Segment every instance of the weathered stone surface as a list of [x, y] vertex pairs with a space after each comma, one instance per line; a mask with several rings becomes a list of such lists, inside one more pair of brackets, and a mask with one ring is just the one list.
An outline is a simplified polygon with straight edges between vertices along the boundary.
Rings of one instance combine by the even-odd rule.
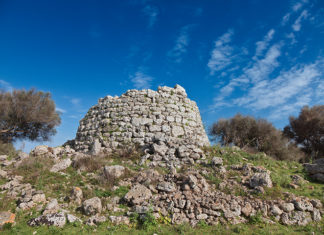
[[54, 199], [52, 200], [47, 204], [43, 213], [43, 215], [49, 214], [53, 214], [57, 212], [58, 212], [58, 211], [60, 208], [58, 204], [58, 203], [57, 199]]
[[7, 223], [9, 223], [13, 224], [15, 221], [15, 214], [11, 213], [12, 212], [3, 211], [1, 212], [0, 213], [0, 228]]
[[119, 178], [123, 175], [125, 171], [125, 167], [119, 165], [115, 165], [113, 166], [105, 166], [104, 169], [104, 174], [107, 179], [115, 179]]
[[293, 203], [283, 203], [282, 202], [281, 207], [284, 212], [290, 212], [294, 210], [295, 208]]
[[152, 197], [152, 193], [151, 192], [148, 188], [143, 185], [138, 185], [140, 184], [133, 186], [129, 192], [125, 195], [124, 199], [128, 202], [134, 205], [139, 204], [140, 204], [145, 201], [146, 201]]
[[267, 172], [263, 172], [261, 173], [255, 173], [251, 178], [250, 177], [249, 184], [251, 188], [255, 188], [259, 186], [272, 187], [272, 182], [270, 176], [271, 175]]
[[219, 157], [213, 157], [212, 161], [212, 165], [215, 166], [219, 166], [223, 165], [223, 159]]
[[71, 214], [67, 214], [66, 216], [68, 224], [69, 223], [73, 223], [77, 222], [82, 223], [82, 220], [75, 216]]
[[53, 172], [57, 172], [63, 170], [64, 170], [69, 167], [72, 163], [71, 159], [70, 158], [66, 158], [66, 159], [61, 160], [56, 164], [52, 167], [50, 171]]
[[125, 224], [125, 225], [129, 225], [130, 223], [130, 221], [128, 217], [124, 216], [109, 216], [109, 218], [114, 225]]
[[168, 182], [162, 182], [157, 185], [157, 189], [160, 191], [169, 192], [174, 192], [176, 189], [174, 185], [172, 183]]
[[7, 172], [1, 169], [0, 170], [0, 177], [5, 178], [7, 178]]
[[28, 221], [27, 224], [30, 226], [36, 226], [45, 225], [52, 226], [63, 227], [66, 223], [66, 218], [64, 213], [62, 212], [58, 213], [50, 214], [40, 216], [36, 218], [34, 218]]
[[31, 155], [34, 156], [43, 156], [47, 155], [45, 156], [51, 155], [51, 153], [49, 147], [45, 145], [38, 145], [40, 146], [36, 146], [31, 152]]
[[83, 197], [83, 193], [81, 189], [82, 188], [77, 187], [73, 187], [70, 194], [70, 199], [71, 201], [77, 203], [75, 204], [81, 205], [81, 204]]
[[86, 224], [92, 226], [94, 226], [104, 222], [107, 220], [105, 216], [95, 215], [91, 216], [87, 221]]
[[102, 206], [100, 198], [96, 197], [89, 199], [84, 201], [82, 204], [83, 208], [83, 212], [87, 215], [94, 215], [98, 213], [101, 213], [102, 210]]
[[296, 209], [302, 211], [313, 211], [313, 206], [311, 202], [306, 199], [298, 198], [296, 198], [296, 199], [291, 202], [295, 205], [295, 207]]

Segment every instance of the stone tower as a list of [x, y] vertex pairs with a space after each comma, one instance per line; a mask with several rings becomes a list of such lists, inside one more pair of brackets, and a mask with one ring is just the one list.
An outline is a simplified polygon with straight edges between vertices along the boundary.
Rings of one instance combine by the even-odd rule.
[[156, 139], [163, 139], [169, 141], [174, 140], [181, 143], [182, 140], [187, 143], [189, 139], [192, 144], [199, 146], [209, 145], [209, 141], [204, 129], [198, 107], [195, 102], [188, 99], [185, 89], [178, 85], [173, 88], [167, 87], [160, 87], [155, 91], [149, 89], [141, 90], [129, 90], [124, 94], [118, 97], [107, 96], [98, 100], [98, 104], [90, 108], [86, 115], [81, 121], [74, 142], [74, 147], [76, 151], [97, 153], [106, 149], [112, 149], [117, 147], [122, 144], [137, 143], [142, 146], [149, 145]]

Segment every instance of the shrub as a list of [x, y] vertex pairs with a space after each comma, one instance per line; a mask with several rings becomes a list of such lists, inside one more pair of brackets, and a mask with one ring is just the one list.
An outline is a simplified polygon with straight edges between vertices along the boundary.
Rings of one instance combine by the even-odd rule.
[[210, 133], [214, 138], [215, 140], [219, 140], [222, 145], [235, 145], [243, 149], [247, 149], [250, 153], [252, 149], [265, 153], [277, 159], [284, 160], [300, 160], [303, 156], [303, 155], [294, 144], [290, 143], [288, 139], [283, 136], [281, 131], [276, 129], [273, 125], [264, 119], [256, 119], [250, 116], [242, 116], [240, 113], [229, 119], [222, 119], [212, 125]]
[[301, 111], [297, 118], [292, 116], [289, 119], [289, 125], [286, 126], [283, 131], [285, 136], [291, 139], [294, 143], [298, 144], [301, 148], [308, 156], [308, 158], [317, 158], [324, 157], [324, 105], [318, 105], [311, 108], [304, 106]]

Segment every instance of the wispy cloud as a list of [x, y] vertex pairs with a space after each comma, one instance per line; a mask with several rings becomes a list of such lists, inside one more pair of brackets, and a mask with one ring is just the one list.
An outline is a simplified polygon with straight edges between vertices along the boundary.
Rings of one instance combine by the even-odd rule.
[[211, 55], [207, 65], [210, 71], [210, 75], [214, 75], [215, 73], [216, 72], [221, 70], [231, 64], [231, 56], [233, 49], [229, 44], [231, 41], [234, 33], [232, 29], [229, 29], [226, 33], [219, 37], [214, 43], [214, 47], [212, 51], [211, 50]]
[[255, 61], [255, 62], [251, 67], [247, 67], [243, 69], [243, 73], [242, 77], [246, 77], [252, 81], [253, 82], [255, 82], [265, 78], [277, 67], [279, 66], [277, 59], [281, 54], [281, 44], [279, 43], [272, 46], [271, 46], [264, 57], [264, 58]]
[[75, 106], [79, 106], [81, 102], [81, 99], [77, 98], [74, 98], [70, 99], [70, 102]]
[[301, 29], [301, 24], [302, 20], [304, 20], [308, 18], [309, 14], [307, 10], [303, 10], [301, 14], [299, 16], [295, 21], [293, 25], [292, 24], [292, 29], [295, 31], [300, 31]]
[[189, 44], [190, 39], [189, 36], [189, 32], [193, 25], [189, 25], [182, 27], [178, 36], [175, 42], [175, 44], [172, 50], [170, 50], [167, 54], [168, 57], [176, 63], [181, 63], [183, 58], [183, 55], [187, 52], [187, 48]]
[[299, 11], [307, 2], [308, 4], [308, 0], [302, 0], [297, 2], [292, 6], [290, 11], [286, 14], [285, 14], [283, 18], [282, 17], [281, 25], [286, 25], [291, 17], [292, 14]]
[[66, 110], [62, 109], [63, 108], [56, 107], [56, 111], [62, 113], [66, 113]]
[[316, 63], [308, 65], [305, 65], [301, 67], [297, 65], [285, 72], [281, 72], [279, 76], [273, 79], [262, 80], [254, 84], [254, 85], [249, 91], [247, 95], [241, 98], [236, 99], [233, 103], [242, 106], [244, 106], [258, 110], [266, 109], [270, 107], [276, 107], [287, 103], [290, 99], [295, 98], [316, 79], [320, 74], [317, 67]]
[[143, 10], [144, 15], [146, 15], [149, 19], [148, 26], [149, 28], [153, 27], [157, 20], [157, 18], [159, 14], [159, 9], [155, 6], [151, 5], [147, 5], [143, 8], [142, 12]]
[[260, 41], [256, 42], [256, 51], [254, 59], [259, 56], [262, 55], [263, 51], [267, 48], [270, 42], [273, 38], [274, 33], [275, 35], [275, 31], [276, 30], [272, 29], [270, 30], [269, 30], [267, 34], [264, 37], [262, 41]]
[[147, 89], [151, 87], [151, 82], [153, 81], [153, 77], [150, 76], [141, 71], [137, 71], [135, 74], [130, 76], [132, 82], [136, 89]]
[[0, 80], [0, 90], [3, 90], [7, 92], [11, 92], [13, 89], [13, 88], [10, 83], [7, 82], [3, 80]]

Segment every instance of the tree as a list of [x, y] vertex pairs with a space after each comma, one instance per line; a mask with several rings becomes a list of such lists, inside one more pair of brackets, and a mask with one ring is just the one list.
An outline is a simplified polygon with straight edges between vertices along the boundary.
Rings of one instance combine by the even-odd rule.
[[212, 125], [210, 133], [214, 138], [215, 140], [219, 140], [222, 145], [229, 145], [233, 144], [241, 148], [264, 152], [278, 159], [285, 160], [300, 160], [303, 156], [299, 150], [293, 144], [289, 143], [289, 140], [283, 136], [281, 131], [276, 129], [273, 125], [264, 119], [256, 119], [251, 116], [243, 116], [240, 114], [236, 114], [233, 118], [227, 119], [222, 119]]
[[11, 143], [19, 139], [26, 139], [40, 141], [46, 141], [53, 135], [56, 133], [55, 127], [60, 124], [61, 120], [58, 111], [56, 113], [55, 104], [51, 97], [50, 93], [46, 93], [32, 89], [28, 91], [24, 90], [16, 90], [9, 92], [0, 91], [0, 141], [4, 143]]
[[301, 110], [299, 115], [297, 118], [293, 116], [289, 117], [289, 124], [284, 129], [284, 135], [288, 137], [301, 147], [301, 148], [309, 157], [316, 158], [324, 157], [324, 105], [318, 105], [311, 108], [304, 106]]

